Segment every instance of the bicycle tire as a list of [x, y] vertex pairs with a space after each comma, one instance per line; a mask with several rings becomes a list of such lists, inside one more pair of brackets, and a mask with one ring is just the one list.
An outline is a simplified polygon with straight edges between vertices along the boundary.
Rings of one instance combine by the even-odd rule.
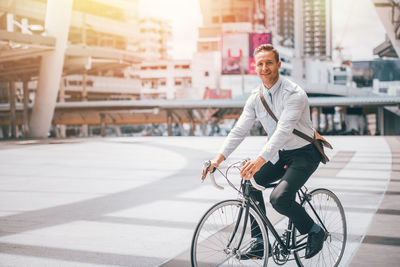
[[[202, 217], [197, 226], [192, 239], [191, 250], [191, 263], [193, 267], [214, 266], [267, 266], [268, 259], [265, 255], [268, 255], [268, 245], [264, 245], [264, 253], [264, 257], [260, 260], [240, 260], [236, 257], [237, 253], [230, 251], [226, 248], [226, 244], [228, 243], [233, 231], [239, 210], [243, 205], [242, 201], [236, 200], [226, 200], [218, 203], [211, 207]], [[238, 252], [243, 254], [249, 247], [254, 240], [251, 236], [250, 229], [250, 220], [248, 220], [244, 237]], [[231, 249], [235, 246], [240, 238], [243, 227], [243, 217], [230, 247]], [[260, 216], [251, 205], [248, 213], [253, 216], [258, 225], [264, 225]], [[260, 227], [264, 244], [268, 244], [268, 237], [266, 227]]]
[[[305, 259], [304, 255], [305, 253], [305, 249], [295, 252], [294, 254], [297, 265], [302, 267], [313, 266], [323, 266], [334, 267], [338, 266], [343, 256], [346, 244], [347, 236], [347, 232], [346, 219], [343, 207], [339, 199], [331, 190], [320, 188], [310, 192], [310, 202], [321, 219], [329, 233], [327, 238], [324, 242], [322, 250], [315, 256], [309, 259]], [[302, 203], [307, 212], [313, 219], [316, 223], [320, 224], [314, 213], [304, 199]], [[299, 237], [300, 233], [296, 230], [292, 234], [293, 243]]]

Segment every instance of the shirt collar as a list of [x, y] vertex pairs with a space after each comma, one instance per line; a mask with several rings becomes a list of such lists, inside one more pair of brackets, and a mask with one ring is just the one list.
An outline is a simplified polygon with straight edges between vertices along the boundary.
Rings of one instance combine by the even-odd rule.
[[272, 95], [277, 91], [280, 86], [282, 82], [282, 78], [280, 74], [278, 80], [270, 89], [266, 88], [266, 86], [262, 83], [263, 88], [266, 90], [267, 93], [269, 91], [271, 94]]

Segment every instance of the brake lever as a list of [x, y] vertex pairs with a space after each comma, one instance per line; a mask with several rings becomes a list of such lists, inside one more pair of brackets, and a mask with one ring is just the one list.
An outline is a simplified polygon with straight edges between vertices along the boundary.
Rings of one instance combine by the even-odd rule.
[[209, 169], [211, 165], [211, 161], [209, 159], [207, 162], [206, 160], [203, 164], [203, 168], [202, 173], [201, 180], [203, 183], [208, 173]]
[[210, 170], [211, 165], [211, 161], [210, 160], [203, 162], [203, 168], [204, 172], [202, 174], [202, 178], [201, 176], [202, 183], [203, 183], [209, 171], [210, 173], [210, 178], [213, 185], [217, 188], [221, 190], [222, 190], [225, 188], [217, 184], [215, 180], [214, 173], [215, 172], [217, 168], [215, 168], [212, 170]]

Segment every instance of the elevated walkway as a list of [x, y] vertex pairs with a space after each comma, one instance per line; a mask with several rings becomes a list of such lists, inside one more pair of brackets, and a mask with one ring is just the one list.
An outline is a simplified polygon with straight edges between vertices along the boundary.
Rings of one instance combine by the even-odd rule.
[[[167, 123], [170, 128], [173, 123], [181, 124], [186, 123], [191, 123], [192, 127], [196, 124], [204, 125], [213, 117], [218, 120], [227, 119], [237, 119], [240, 115], [246, 99], [241, 99], [237, 100], [151, 100], [111, 101], [71, 102], [57, 103], [55, 109], [52, 125], [81, 125], [85, 124], [94, 125], [101, 125], [110, 124], [114, 125], [131, 124], [142, 124]], [[319, 108], [328, 107], [344, 107], [348, 108], [359, 107], [368, 108], [373, 110], [377, 113], [377, 117], [380, 122], [378, 126], [383, 130], [385, 126], [385, 118], [384, 107], [391, 107], [395, 112], [400, 104], [400, 97], [384, 96], [352, 96], [350, 97], [309, 97], [310, 106]], [[4, 117], [0, 121], [0, 125], [6, 126], [10, 125], [9, 116], [9, 104], [0, 104], [0, 116]], [[17, 103], [16, 108], [16, 121], [17, 125], [23, 125], [23, 105]], [[386, 121], [389, 126], [393, 121]]]

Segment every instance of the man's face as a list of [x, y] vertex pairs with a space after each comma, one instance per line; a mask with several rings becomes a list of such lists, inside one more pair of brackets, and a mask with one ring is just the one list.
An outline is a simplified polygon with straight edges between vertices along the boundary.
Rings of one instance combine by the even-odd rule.
[[255, 69], [258, 75], [261, 79], [264, 85], [265, 85], [269, 88], [275, 84], [279, 77], [279, 70], [281, 66], [281, 62], [276, 62], [275, 57], [273, 51], [261, 51], [255, 55]]

